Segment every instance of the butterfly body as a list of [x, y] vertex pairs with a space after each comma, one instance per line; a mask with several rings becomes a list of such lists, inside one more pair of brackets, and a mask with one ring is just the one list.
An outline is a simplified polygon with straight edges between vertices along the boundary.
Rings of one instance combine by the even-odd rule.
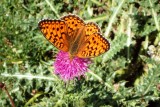
[[81, 46], [83, 42], [82, 42], [84, 38], [83, 38], [82, 34], [83, 36], [85, 32], [84, 30], [84, 27], [80, 28], [79, 28], [75, 30], [73, 34], [78, 36], [73, 36], [76, 37], [73, 42], [72, 40], [69, 47], [71, 47], [69, 49], [70, 57], [72, 58], [76, 56]]
[[84, 21], [77, 16], [75, 15], [68, 15], [63, 17], [59, 20], [48, 20], [48, 19], [40, 21], [39, 23], [39, 27], [41, 31], [47, 40], [51, 42], [54, 46], [58, 48], [59, 50], [64, 51], [69, 53], [71, 59], [75, 57], [76, 56], [82, 58], [89, 58], [93, 57], [98, 56], [109, 50], [110, 46], [109, 42], [101, 35], [99, 27], [94, 23], [92, 22], [85, 24]]

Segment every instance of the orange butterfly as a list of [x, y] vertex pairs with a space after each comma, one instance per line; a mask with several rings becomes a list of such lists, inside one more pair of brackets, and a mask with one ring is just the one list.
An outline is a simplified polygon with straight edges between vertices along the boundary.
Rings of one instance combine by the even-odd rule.
[[76, 56], [80, 58], [89, 58], [93, 57], [98, 56], [109, 50], [110, 46], [109, 42], [101, 35], [100, 29], [96, 24], [92, 22], [86, 23], [80, 18], [78, 16], [69, 14], [69, 15], [63, 17], [58, 20], [47, 20], [49, 19], [41, 20], [39, 23], [39, 27], [41, 31], [47, 40], [60, 50], [64, 51], [65, 52], [69, 52], [70, 57], [71, 59], [75, 57]]

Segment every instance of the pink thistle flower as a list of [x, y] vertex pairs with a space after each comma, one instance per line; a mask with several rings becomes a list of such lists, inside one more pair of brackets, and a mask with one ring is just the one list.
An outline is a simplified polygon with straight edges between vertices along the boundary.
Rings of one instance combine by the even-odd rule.
[[85, 74], [86, 71], [87, 73], [88, 64], [92, 63], [91, 62], [89, 58], [84, 59], [84, 58], [75, 57], [71, 60], [68, 53], [66, 52], [61, 51], [57, 54], [56, 59], [53, 65], [55, 69], [54, 73], [60, 76], [64, 81], [71, 80], [76, 77], [84, 76]]

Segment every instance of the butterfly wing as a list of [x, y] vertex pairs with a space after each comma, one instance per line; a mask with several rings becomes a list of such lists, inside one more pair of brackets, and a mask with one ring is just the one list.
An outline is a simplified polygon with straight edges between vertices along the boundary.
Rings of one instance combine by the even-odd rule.
[[85, 27], [85, 39], [83, 40], [87, 40], [89, 36], [93, 34], [94, 33], [100, 33], [101, 32], [100, 29], [97, 24], [93, 22], [90, 22], [86, 24]]
[[85, 34], [83, 38], [82, 36], [82, 40], [84, 40], [81, 44], [79, 48], [76, 56], [80, 57], [81, 58], [89, 58], [98, 56], [109, 50], [110, 46], [109, 42], [101, 35], [101, 33], [100, 29], [96, 23], [90, 22], [86, 24], [85, 27]]
[[82, 19], [75, 15], [69, 14], [69, 15], [62, 17], [61, 20], [65, 21], [66, 25], [67, 25], [68, 37], [68, 41], [72, 41], [71, 42], [75, 40], [76, 37], [77, 39], [77, 35], [75, 35], [75, 32], [83, 26], [85, 25], [84, 21]]
[[67, 40], [67, 27], [65, 22], [60, 20], [41, 20], [39, 23], [39, 27], [45, 38], [54, 45], [54, 46], [63, 51], [68, 52], [69, 49], [68, 46], [69, 48], [68, 44], [69, 44]]
[[109, 42], [99, 33], [93, 33], [93, 34], [89, 36], [87, 40], [83, 42], [83, 43], [80, 47], [76, 56], [80, 57], [81, 58], [89, 58], [98, 56], [109, 50], [110, 46]]

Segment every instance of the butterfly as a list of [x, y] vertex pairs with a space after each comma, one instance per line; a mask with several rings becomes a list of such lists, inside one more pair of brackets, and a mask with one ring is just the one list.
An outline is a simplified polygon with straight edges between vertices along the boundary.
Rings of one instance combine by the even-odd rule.
[[98, 56], [104, 53], [110, 49], [110, 44], [107, 39], [104, 38], [101, 33], [100, 29], [97, 24], [93, 22], [85, 23], [82, 19], [75, 15], [71, 14], [64, 16], [58, 20], [53, 20], [45, 19], [40, 21], [38, 25], [41, 31], [45, 38], [57, 48], [62, 51], [67, 52], [68, 52], [71, 59], [75, 57], [84, 58], [90, 58]]

